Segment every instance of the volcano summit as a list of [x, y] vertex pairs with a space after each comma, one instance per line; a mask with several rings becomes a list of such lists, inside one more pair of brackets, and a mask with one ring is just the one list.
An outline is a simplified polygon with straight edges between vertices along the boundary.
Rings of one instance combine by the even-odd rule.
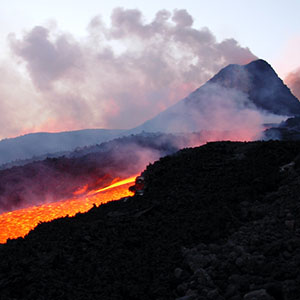
[[243, 129], [255, 131], [261, 130], [264, 123], [277, 123], [288, 116], [295, 116], [300, 114], [300, 104], [298, 100], [278, 76], [271, 66], [265, 60], [257, 60], [243, 66], [239, 65], [229, 65], [223, 69], [205, 84], [196, 90], [187, 97], [140, 126], [134, 129], [134, 132], [144, 131], [181, 132], [185, 132], [205, 130], [234, 130]]

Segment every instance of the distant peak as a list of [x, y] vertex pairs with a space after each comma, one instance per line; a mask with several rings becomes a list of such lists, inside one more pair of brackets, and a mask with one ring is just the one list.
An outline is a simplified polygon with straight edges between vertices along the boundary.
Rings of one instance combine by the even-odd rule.
[[266, 61], [262, 59], [257, 59], [259, 60], [255, 60], [244, 66], [248, 69], [255, 68], [255, 69], [263, 71], [264, 70], [273, 70], [272, 66]]
[[239, 71], [245, 68], [246, 69], [254, 69], [254, 68], [258, 70], [273, 70], [272, 66], [266, 61], [262, 59], [258, 59], [253, 61], [252, 61], [249, 63], [244, 65], [236, 64], [230, 64], [223, 68], [220, 72], [226, 72]]
[[248, 79], [248, 74], [261, 74], [262, 77], [265, 72], [271, 73], [269, 74], [272, 75], [278, 76], [270, 64], [266, 61], [262, 59], [258, 59], [244, 65], [234, 64], [230, 64], [219, 71], [213, 78], [208, 81], [212, 82], [216, 82], [220, 83], [221, 81], [224, 86], [224, 79], [226, 82], [225, 86], [229, 87], [228, 84], [230, 85], [234, 83], [239, 85], [246, 82], [244, 81]]
[[263, 109], [274, 114], [280, 115], [291, 116], [300, 115], [300, 105], [299, 101], [284, 84], [270, 64], [266, 61], [262, 59], [258, 59], [244, 65], [231, 64], [221, 70], [211, 79], [207, 82], [217, 84], [223, 87], [238, 90], [246, 94], [250, 101], [252, 101], [258, 108]]
[[258, 60], [254, 60], [247, 64], [249, 65], [253, 64], [260, 65], [265, 65], [270, 66], [270, 64], [266, 61], [262, 59], [256, 59]]

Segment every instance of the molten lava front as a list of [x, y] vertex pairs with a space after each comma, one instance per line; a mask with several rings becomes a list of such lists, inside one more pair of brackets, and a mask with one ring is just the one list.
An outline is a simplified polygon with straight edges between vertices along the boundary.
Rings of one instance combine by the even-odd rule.
[[70, 217], [79, 212], [83, 213], [92, 208], [94, 204], [97, 205], [103, 204], [113, 200], [132, 195], [132, 193], [128, 189], [131, 184], [135, 181], [135, 176], [116, 182], [109, 186], [104, 188], [89, 192], [86, 194], [79, 196], [77, 195], [84, 193], [85, 189], [77, 191], [74, 198], [56, 202], [14, 211], [0, 215], [0, 243], [5, 243], [8, 238], [13, 239], [13, 238], [24, 237], [29, 231], [33, 229], [41, 222], [45, 222], [69, 215]]

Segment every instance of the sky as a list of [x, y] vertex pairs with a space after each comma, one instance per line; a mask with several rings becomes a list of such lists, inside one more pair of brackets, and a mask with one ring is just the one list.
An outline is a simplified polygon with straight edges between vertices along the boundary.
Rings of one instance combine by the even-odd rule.
[[0, 70], [2, 74], [0, 81], [0, 138], [10, 137], [31, 132], [46, 131], [52, 132], [88, 128], [131, 128], [140, 124], [176, 102], [201, 85], [228, 63], [244, 64], [256, 58], [261, 58], [267, 60], [295, 93], [300, 95], [300, 24], [299, 20], [300, 0], [276, 1], [272, 0], [182, 1], [178, 0], [168, 1], [101, 1], [87, 0], [83, 1], [59, 0], [11, 0], [1, 4], [0, 17]]

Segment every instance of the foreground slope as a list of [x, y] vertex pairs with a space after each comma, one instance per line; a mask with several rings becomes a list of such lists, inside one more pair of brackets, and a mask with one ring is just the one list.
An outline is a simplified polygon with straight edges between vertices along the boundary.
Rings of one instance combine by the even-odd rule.
[[24, 239], [13, 240], [0, 247], [0, 299], [161, 299], [229, 299], [278, 299], [295, 300], [300, 298], [300, 256], [298, 252], [300, 245], [300, 208], [299, 199], [300, 185], [300, 142], [265, 142], [241, 143], [219, 142], [192, 149], [187, 149], [161, 159], [148, 167], [144, 174], [147, 185], [144, 196], [109, 203], [72, 218], [65, 218], [40, 225]]

